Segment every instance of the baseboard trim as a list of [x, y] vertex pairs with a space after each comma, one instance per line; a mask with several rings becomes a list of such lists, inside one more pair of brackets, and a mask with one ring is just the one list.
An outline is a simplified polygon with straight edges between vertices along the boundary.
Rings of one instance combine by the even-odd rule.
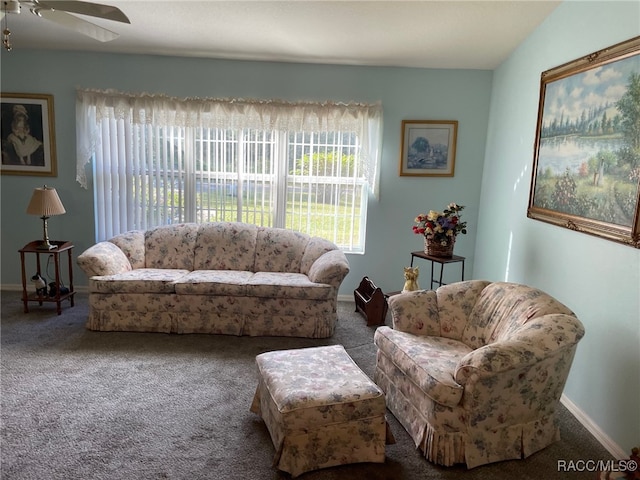
[[624, 459], [628, 458], [628, 454], [618, 445], [583, 411], [564, 394], [561, 397], [561, 402], [569, 411], [598, 441], [608, 452], [617, 459]]
[[22, 291], [22, 285], [18, 284], [4, 284], [0, 286], [0, 289], [4, 291]]
[[[22, 292], [22, 284], [4, 284], [0, 286], [0, 290], [3, 291]], [[83, 285], [79, 286], [74, 285], [74, 291], [80, 293], [88, 293], [88, 286]], [[31, 287], [32, 289], [31, 284], [28, 284], [27, 288], [28, 292]]]
[[346, 294], [342, 295], [338, 295], [337, 299], [338, 301], [349, 302], [354, 302], [354, 299], [353, 294], [349, 295], [350, 294]]

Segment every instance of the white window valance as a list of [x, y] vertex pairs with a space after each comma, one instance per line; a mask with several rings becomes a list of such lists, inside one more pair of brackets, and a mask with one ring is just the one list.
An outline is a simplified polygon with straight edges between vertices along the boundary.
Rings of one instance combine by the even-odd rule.
[[131, 94], [108, 90], [93, 90], [79, 89], [77, 93], [76, 111], [77, 121], [77, 181], [87, 189], [85, 166], [90, 162], [99, 139], [101, 122], [106, 119], [117, 119], [136, 124], [149, 124], [162, 127], [192, 127], [226, 129], [245, 129], [305, 132], [330, 131], [352, 131], [359, 137], [366, 180], [373, 195], [377, 198], [378, 194], [382, 133], [382, 107], [380, 102], [373, 104], [322, 102], [288, 102], [280, 100], [257, 100], [202, 98], [179, 98], [158, 94]]

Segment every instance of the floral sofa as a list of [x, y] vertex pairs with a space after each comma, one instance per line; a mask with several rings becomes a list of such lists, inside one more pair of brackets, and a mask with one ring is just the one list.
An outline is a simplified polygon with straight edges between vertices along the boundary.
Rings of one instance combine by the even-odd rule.
[[323, 338], [333, 335], [337, 319], [337, 298], [339, 287], [350, 269], [345, 254], [329, 241], [289, 230], [229, 222], [202, 224], [189, 223], [159, 227], [146, 231], [131, 231], [90, 247], [77, 258], [78, 264], [89, 277], [89, 314], [87, 328], [92, 330], [214, 334], [288, 336]]
[[388, 297], [394, 328], [379, 327], [373, 339], [378, 349], [374, 379], [385, 393], [387, 406], [407, 431], [428, 460], [445, 466], [463, 462], [469, 468], [497, 461], [527, 457], [560, 438], [555, 414], [577, 346], [584, 333], [583, 325], [568, 308], [544, 292], [528, 286], [511, 283], [473, 280], [443, 286], [434, 291], [421, 290]]

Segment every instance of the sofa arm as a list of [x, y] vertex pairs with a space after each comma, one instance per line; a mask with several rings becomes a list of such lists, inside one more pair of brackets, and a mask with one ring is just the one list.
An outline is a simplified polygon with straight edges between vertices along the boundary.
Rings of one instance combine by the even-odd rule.
[[346, 276], [349, 272], [349, 264], [343, 251], [339, 250], [332, 250], [323, 254], [313, 262], [309, 270], [308, 278], [315, 283], [320, 283], [332, 285], [337, 289]]
[[132, 270], [131, 264], [124, 252], [119, 247], [112, 243], [107, 241], [103, 241], [96, 244], [86, 250], [78, 256], [77, 263], [88, 277], [110, 275], [116, 274]]
[[440, 326], [438, 305], [436, 292], [432, 290], [418, 290], [390, 296], [388, 300], [389, 307], [392, 315], [393, 329], [416, 335], [433, 336], [440, 336]]
[[487, 345], [473, 351], [462, 358], [456, 367], [455, 380], [463, 385], [474, 375], [478, 378], [482, 378], [500, 375], [508, 371], [530, 366], [543, 361], [549, 357], [573, 350], [578, 342], [584, 335], [584, 328], [581, 322], [574, 316], [563, 314], [549, 314], [537, 318], [521, 326], [507, 338]]

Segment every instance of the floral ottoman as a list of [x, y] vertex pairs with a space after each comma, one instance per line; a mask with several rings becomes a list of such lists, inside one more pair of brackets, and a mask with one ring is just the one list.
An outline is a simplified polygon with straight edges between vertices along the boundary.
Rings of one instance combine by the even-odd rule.
[[369, 462], [383, 463], [385, 459], [385, 443], [395, 443], [386, 422], [385, 398], [382, 391], [359, 368], [341, 345], [266, 352], [256, 357], [259, 374], [259, 382], [250, 410], [261, 416], [265, 422], [276, 449], [273, 465], [295, 477], [307, 471], [350, 463]]

